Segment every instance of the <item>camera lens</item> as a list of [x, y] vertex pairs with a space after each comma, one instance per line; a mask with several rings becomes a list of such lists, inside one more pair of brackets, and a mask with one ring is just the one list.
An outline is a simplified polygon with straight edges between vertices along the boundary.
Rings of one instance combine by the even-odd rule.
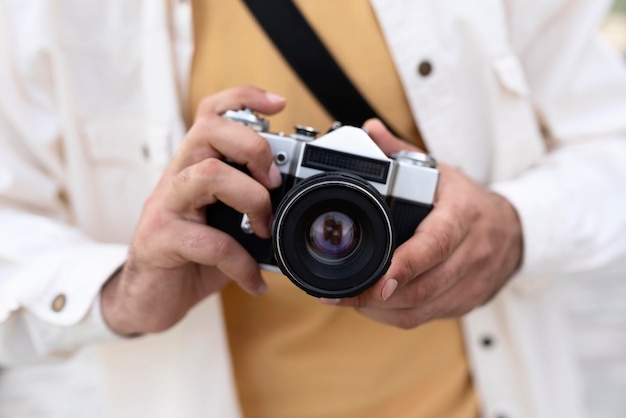
[[309, 253], [323, 263], [332, 264], [340, 263], [344, 261], [353, 253], [360, 243], [360, 233], [359, 226], [347, 215], [341, 212], [335, 211], [328, 211], [316, 217], [313, 221], [309, 231]]
[[388, 268], [394, 248], [394, 234], [390, 214], [383, 197], [371, 184], [357, 176], [341, 172], [320, 174], [296, 183], [281, 201], [276, 211], [273, 235], [274, 256], [281, 271], [295, 284], [313, 296], [330, 298], [349, 297], [359, 294], [376, 282]]

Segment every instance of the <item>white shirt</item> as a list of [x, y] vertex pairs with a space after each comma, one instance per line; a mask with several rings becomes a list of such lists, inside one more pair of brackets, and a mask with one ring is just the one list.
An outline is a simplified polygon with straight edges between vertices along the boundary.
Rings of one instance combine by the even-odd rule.
[[[122, 262], [143, 202], [184, 134], [183, 116], [190, 55], [193, 50], [189, 2], [122, 1], [5, 0], [0, 3], [0, 368], [0, 417], [33, 416], [60, 417], [237, 417], [239, 413], [217, 295], [200, 304], [178, 325], [166, 333], [122, 342], [104, 326], [97, 301], [100, 287]], [[467, 345], [484, 417], [618, 417], [625, 408], [626, 326], [626, 163], [626, 67], [620, 57], [598, 38], [597, 29], [609, 1], [541, 0], [411, 1], [372, 0], [416, 120], [432, 155], [506, 196], [520, 212], [525, 242], [523, 268], [493, 301], [463, 318]], [[429, 77], [421, 77], [416, 68], [427, 59], [435, 70]]]

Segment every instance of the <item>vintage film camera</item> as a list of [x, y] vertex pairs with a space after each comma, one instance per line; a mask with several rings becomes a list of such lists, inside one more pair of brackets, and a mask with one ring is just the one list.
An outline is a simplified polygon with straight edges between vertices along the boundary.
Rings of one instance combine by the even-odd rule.
[[362, 129], [349, 126], [334, 126], [332, 130], [316, 139], [317, 132], [311, 128], [297, 126], [294, 134], [270, 133], [268, 122], [246, 109], [239, 111], [226, 111], [224, 117], [252, 128], [268, 141], [283, 179], [281, 187], [270, 192], [275, 217], [272, 239], [260, 239], [252, 233], [247, 217], [219, 202], [206, 207], [207, 224], [226, 232], [239, 241], [266, 270], [282, 272], [296, 285], [309, 294], [317, 297], [340, 298], [358, 295], [376, 282], [387, 271], [394, 249], [412, 236], [417, 226], [431, 210], [439, 178], [436, 162], [425, 154], [403, 151], [388, 158]]

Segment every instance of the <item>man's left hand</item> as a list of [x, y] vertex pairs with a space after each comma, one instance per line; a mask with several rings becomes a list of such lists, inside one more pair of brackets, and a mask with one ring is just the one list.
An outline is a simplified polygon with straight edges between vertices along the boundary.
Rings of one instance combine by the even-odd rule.
[[[340, 300], [322, 299], [324, 303], [354, 308], [363, 314], [380, 322], [407, 329], [416, 327], [429, 321], [442, 318], [458, 318], [492, 298], [506, 283], [521, 263], [523, 242], [520, 222], [515, 209], [505, 198], [476, 183], [459, 171], [444, 164], [438, 164], [441, 175], [433, 209], [418, 227], [413, 237], [396, 249], [389, 270], [374, 286], [359, 296]], [[365, 125], [373, 139], [382, 150], [389, 155], [402, 149], [419, 150], [396, 138], [377, 120], [370, 120]]]

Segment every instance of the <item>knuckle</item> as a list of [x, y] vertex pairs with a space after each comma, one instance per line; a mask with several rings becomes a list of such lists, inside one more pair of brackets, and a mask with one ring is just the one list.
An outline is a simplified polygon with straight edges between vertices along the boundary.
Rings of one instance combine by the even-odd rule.
[[199, 112], [197, 116], [195, 117], [192, 129], [193, 129], [194, 133], [203, 133], [210, 132], [214, 125], [218, 120], [218, 115], [207, 111]]
[[156, 232], [162, 230], [166, 228], [168, 223], [168, 218], [162, 211], [157, 209], [158, 210], [149, 210], [145, 211], [140, 223], [140, 228], [138, 228], [137, 235], [142, 238], [146, 235], [150, 236]]
[[135, 232], [131, 245], [133, 255], [145, 254], [155, 254], [167, 249], [167, 241], [162, 238], [167, 235], [167, 231], [170, 227], [170, 221], [166, 215], [160, 211], [152, 211], [142, 217]]
[[493, 253], [490, 248], [480, 247], [482, 248], [477, 248], [475, 251], [474, 258], [474, 262], [479, 266], [483, 266], [488, 263], [488, 262], [491, 258]]
[[214, 103], [214, 99], [210, 96], [205, 96], [199, 101], [194, 121], [194, 125], [197, 123], [207, 115], [211, 114]]
[[200, 119], [209, 118], [212, 116], [216, 116], [214, 112], [215, 111], [216, 101], [217, 99], [215, 95], [209, 95], [202, 98], [198, 104], [198, 105], [195, 117], [195, 122], [199, 121]]
[[247, 148], [247, 152], [252, 156], [256, 158], [267, 156], [271, 156], [271, 149], [268, 141], [259, 136], [258, 135], [256, 141], [251, 141]]
[[456, 222], [448, 217], [444, 217], [441, 221], [441, 227], [431, 232], [431, 257], [441, 260], [447, 257], [452, 251], [452, 237], [451, 239], [452, 232], [456, 226]]
[[432, 235], [432, 247], [431, 249], [432, 253], [432, 257], [440, 260], [446, 258], [451, 251], [452, 250], [452, 246], [450, 238], [448, 234], [444, 232], [438, 231], [434, 231]]
[[479, 221], [482, 217], [483, 212], [474, 204], [470, 204], [468, 205], [467, 206], [467, 218], [470, 222], [474, 223]]
[[212, 178], [218, 176], [222, 171], [224, 167], [224, 162], [217, 158], [208, 158], [198, 163], [195, 167], [196, 174], [202, 177], [208, 178]]
[[397, 312], [394, 324], [397, 327], [404, 330], [410, 330], [414, 328], [421, 323], [416, 319], [416, 316], [412, 310], [403, 310]]
[[435, 293], [437, 289], [436, 284], [432, 281], [427, 280], [417, 286], [409, 295], [408, 299], [408, 303], [413, 307], [419, 307], [432, 298]]
[[172, 180], [172, 187], [176, 190], [178, 190], [183, 187], [190, 183], [192, 179], [192, 175], [189, 168], [185, 168], [180, 172], [173, 177]]
[[214, 237], [210, 240], [210, 244], [212, 248], [212, 252], [215, 260], [224, 260], [229, 258], [232, 253], [234, 248], [233, 244], [232, 239], [225, 235], [221, 235]]
[[476, 246], [474, 249], [473, 254], [474, 263], [477, 265], [482, 266], [486, 265], [493, 257], [494, 253], [494, 246], [490, 242], [486, 242]]
[[146, 198], [143, 204], [143, 207], [142, 214], [144, 217], [148, 214], [154, 209], [152, 208], [159, 208], [161, 205], [161, 197], [155, 192], [153, 192]]
[[480, 213], [472, 202], [470, 204], [459, 202], [455, 202], [451, 204], [448, 220], [448, 226], [450, 230], [459, 233], [466, 231], [471, 227], [471, 225], [479, 221]]
[[395, 254], [392, 263], [398, 266], [398, 276], [410, 280], [418, 276], [422, 271], [418, 271], [418, 267], [414, 265], [413, 260], [410, 256], [406, 256], [406, 254], [398, 255], [400, 254]]

